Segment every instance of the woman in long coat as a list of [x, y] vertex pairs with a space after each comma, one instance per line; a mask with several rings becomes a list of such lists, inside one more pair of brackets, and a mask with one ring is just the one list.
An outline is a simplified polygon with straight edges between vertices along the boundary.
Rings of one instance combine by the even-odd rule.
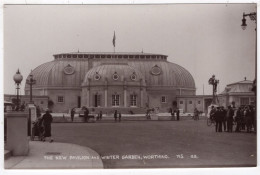
[[46, 112], [42, 117], [42, 121], [44, 129], [43, 136], [43, 140], [44, 142], [46, 137], [50, 137], [50, 142], [53, 142], [53, 138], [51, 136], [51, 124], [53, 120], [53, 119], [52, 115], [51, 115], [49, 110], [47, 108]]

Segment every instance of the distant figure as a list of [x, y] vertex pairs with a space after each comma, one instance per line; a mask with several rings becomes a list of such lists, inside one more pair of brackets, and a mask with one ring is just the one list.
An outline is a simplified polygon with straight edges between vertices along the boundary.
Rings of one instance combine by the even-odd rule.
[[50, 137], [50, 142], [53, 142], [53, 138], [51, 136], [51, 124], [53, 120], [53, 118], [51, 114], [50, 113], [49, 109], [47, 107], [46, 112], [42, 117], [42, 121], [43, 127], [44, 128], [42, 141], [46, 141], [45, 140], [46, 137]]
[[71, 120], [73, 123], [75, 113], [75, 109], [73, 108], [71, 111]]
[[180, 110], [179, 111], [178, 107], [176, 111], [177, 121], [179, 121], [180, 114]]
[[194, 111], [194, 120], [199, 120], [199, 112], [197, 108], [195, 108]]
[[175, 111], [171, 108], [170, 107], [170, 111], [169, 111], [171, 115], [171, 120], [175, 120]]
[[233, 120], [234, 112], [232, 108], [230, 107], [232, 106], [228, 106], [228, 109], [226, 114], [227, 120], [227, 132], [233, 132]]
[[22, 110], [20, 111], [24, 111], [25, 109], [25, 102], [23, 102], [20, 109]]
[[119, 114], [119, 122], [121, 122], [121, 112], [117, 113]]
[[88, 122], [89, 120], [89, 110], [86, 108], [85, 107], [84, 114], [84, 118], [85, 122]]
[[102, 111], [100, 111], [99, 116], [99, 120], [102, 120], [102, 114], [103, 116]]
[[115, 110], [114, 115], [115, 122], [117, 122], [117, 110]]

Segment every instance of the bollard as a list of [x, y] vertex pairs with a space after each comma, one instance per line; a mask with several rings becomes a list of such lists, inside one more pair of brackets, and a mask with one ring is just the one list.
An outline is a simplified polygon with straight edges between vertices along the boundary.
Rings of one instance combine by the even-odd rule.
[[4, 114], [7, 119], [7, 137], [6, 146], [7, 150], [11, 151], [13, 156], [24, 156], [28, 155], [29, 147], [29, 140], [27, 135], [28, 123], [28, 112], [8, 112]]

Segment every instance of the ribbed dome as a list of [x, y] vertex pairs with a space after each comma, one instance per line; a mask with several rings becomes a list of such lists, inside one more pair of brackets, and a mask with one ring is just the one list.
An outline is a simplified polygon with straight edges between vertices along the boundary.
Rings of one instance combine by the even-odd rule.
[[[88, 70], [89, 65], [87, 61], [77, 60], [64, 60], [60, 61], [56, 60], [54, 61], [48, 62], [41, 65], [36, 68], [32, 71], [33, 78], [36, 80], [36, 85], [35, 83], [34, 87], [51, 87], [53, 86], [58, 87], [80, 87], [83, 79]], [[26, 85], [25, 88], [28, 88], [28, 85]], [[27, 80], [29, 77], [28, 75]]]
[[[150, 62], [144, 61], [131, 61], [127, 63], [141, 71], [142, 75], [143, 74], [147, 84], [147, 86], [170, 86], [184, 88], [190, 88], [195, 89], [195, 84], [194, 80], [192, 76], [187, 70], [180, 66], [176, 64], [170, 62], [164, 61], [148, 61]], [[158, 74], [153, 74], [153, 73], [154, 68], [156, 70], [160, 70]]]
[[139, 81], [144, 78], [141, 72], [137, 69], [131, 66], [130, 66], [126, 63], [106, 63], [104, 64], [100, 64], [102, 65], [93, 68], [88, 71], [84, 79], [84, 82], [82, 83], [87, 83], [90, 81], [88, 80], [95, 81], [103, 81], [105, 80], [114, 82], [117, 81], [126, 81], [130, 82]]
[[[184, 68], [176, 64], [167, 61], [163, 59], [152, 58], [153, 54], [150, 58], [135, 58], [133, 55], [131, 59], [129, 54], [129, 59], [127, 58], [121, 59], [101, 58], [66, 58], [56, 59], [53, 61], [45, 63], [41, 65], [34, 69], [32, 73], [35, 80], [36, 78], [36, 84], [33, 86], [36, 88], [40, 87], [44, 88], [49, 87], [66, 87], [81, 88], [82, 83], [87, 83], [89, 78], [94, 80], [96, 73], [98, 73], [102, 81], [106, 76], [109, 81], [112, 80], [114, 81], [113, 76], [115, 73], [119, 75], [118, 81], [122, 81], [125, 78], [126, 81], [132, 81], [131, 76], [135, 71], [137, 81], [141, 79], [146, 82], [146, 85], [152, 87], [164, 87], [187, 88], [195, 90], [195, 83], [193, 78], [191, 74]], [[29, 88], [27, 83], [25, 89]], [[120, 64], [115, 62], [121, 61]], [[28, 75], [27, 79], [30, 77]]]

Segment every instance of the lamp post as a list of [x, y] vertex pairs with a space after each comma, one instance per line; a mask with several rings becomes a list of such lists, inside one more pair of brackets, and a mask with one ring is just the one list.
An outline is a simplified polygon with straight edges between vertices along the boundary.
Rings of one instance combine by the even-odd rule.
[[23, 79], [23, 77], [20, 72], [19, 69], [18, 69], [16, 73], [13, 77], [14, 82], [15, 81], [17, 92], [16, 110], [18, 111], [19, 109], [19, 105], [20, 107], [19, 102], [19, 93], [20, 85]]
[[213, 86], [213, 91], [212, 100], [212, 104], [216, 104], [216, 100], [217, 86], [219, 82], [220, 81], [216, 79], [215, 76], [216, 75], [211, 75], [213, 76], [209, 79], [208, 83]]
[[[256, 12], [254, 12], [247, 14], [243, 13], [242, 24], [241, 26], [243, 30], [245, 30], [247, 26], [246, 21], [246, 17], [248, 17], [257, 24], [257, 16]], [[258, 28], [255, 28], [256, 35], [255, 46], [255, 80], [253, 81], [256, 81], [257, 73], [257, 31], [256, 29]], [[255, 90], [255, 95], [256, 93], [256, 88]]]
[[[255, 28], [256, 37], [255, 42], [255, 79], [253, 83], [253, 87], [252, 91], [253, 89], [255, 96], [255, 106], [257, 106], [257, 85], [256, 81], [257, 73], [257, 28]], [[257, 27], [257, 16], [256, 12], [253, 12], [248, 14], [243, 13], [242, 25], [241, 26], [243, 30], [245, 30], [247, 26], [246, 21], [246, 17], [250, 16], [249, 17], [253, 22], [254, 20]], [[254, 120], [253, 124], [254, 126], [254, 130], [256, 133], [257, 123], [256, 125], [257, 121], [257, 113], [256, 109], [258, 108], [255, 108], [254, 116]]]
[[36, 82], [35, 78], [34, 80], [33, 77], [32, 72], [30, 75], [30, 78], [26, 80], [26, 82], [30, 87], [30, 103], [33, 104], [32, 97], [32, 84], [33, 86]]

